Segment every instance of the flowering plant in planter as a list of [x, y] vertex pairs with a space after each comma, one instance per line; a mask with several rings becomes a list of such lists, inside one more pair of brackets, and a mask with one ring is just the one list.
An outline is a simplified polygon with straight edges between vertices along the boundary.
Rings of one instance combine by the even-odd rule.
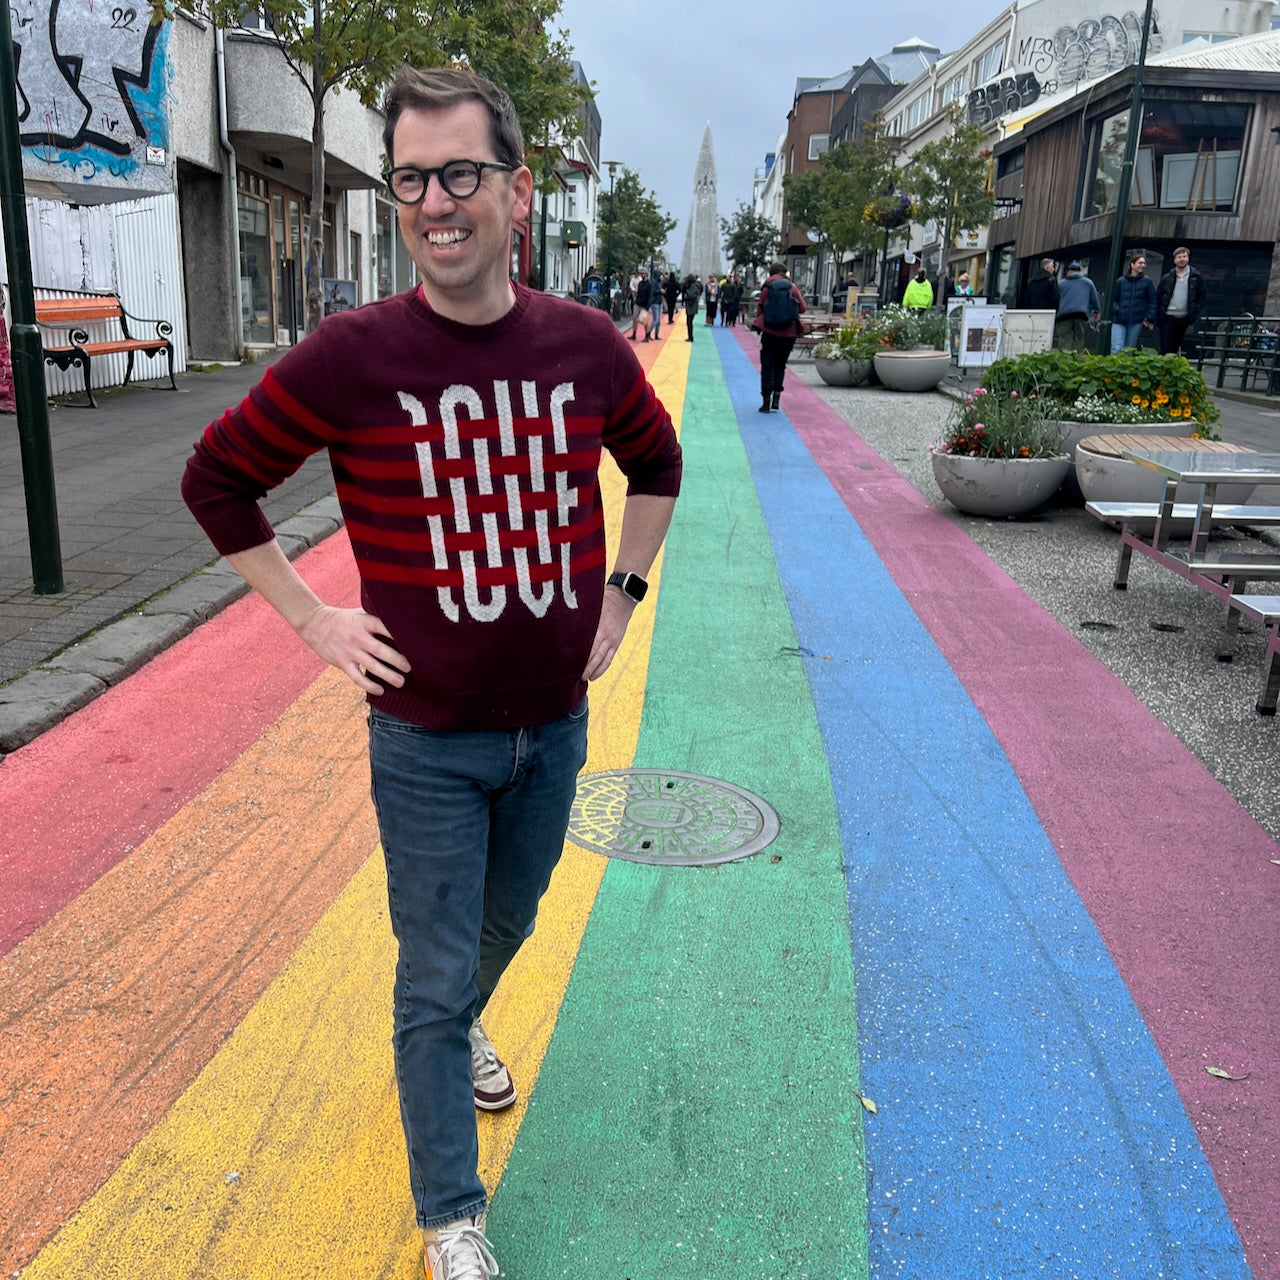
[[911, 350], [922, 347], [942, 351], [946, 348], [947, 318], [942, 312], [929, 309], [890, 306], [878, 310], [867, 322], [867, 330], [876, 335], [876, 352], [891, 350]]
[[953, 406], [943, 439], [931, 452], [962, 456], [1005, 459], [1062, 457], [1062, 435], [1046, 416], [1044, 403], [1038, 396], [1022, 395], [1018, 391], [994, 392], [980, 387]]
[[877, 350], [881, 349], [879, 335], [865, 323], [852, 320], [814, 346], [815, 358], [837, 360], [871, 360]]
[[984, 375], [983, 386], [994, 393], [1016, 390], [1022, 395], [1035, 394], [1054, 403], [1046, 408], [1047, 415], [1067, 421], [1106, 424], [1173, 426], [1194, 438], [1217, 439], [1220, 413], [1201, 374], [1182, 357], [1140, 349], [1103, 356], [1056, 350], [1032, 353], [995, 362]]

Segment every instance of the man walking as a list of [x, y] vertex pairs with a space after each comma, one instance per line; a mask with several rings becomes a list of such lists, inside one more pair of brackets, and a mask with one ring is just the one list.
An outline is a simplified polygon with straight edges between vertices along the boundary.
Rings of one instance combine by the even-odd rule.
[[803, 335], [803, 327], [799, 317], [807, 308], [801, 293], [785, 274], [785, 266], [778, 261], [770, 265], [770, 273], [761, 290], [757, 302], [757, 313], [751, 327], [761, 332], [761, 389], [762, 403], [758, 412], [778, 411], [787, 361], [797, 338]]
[[1163, 275], [1157, 288], [1157, 313], [1161, 354], [1180, 354], [1185, 333], [1200, 315], [1207, 300], [1207, 289], [1202, 275], [1190, 265], [1190, 250], [1184, 246], [1178, 246], [1173, 253], [1174, 268]]
[[[508, 276], [513, 221], [527, 218], [533, 190], [520, 127], [507, 94], [470, 71], [403, 69], [384, 102], [388, 182], [403, 239], [423, 278], [420, 288], [333, 317], [271, 367], [243, 403], [209, 426], [187, 466], [183, 495], [216, 546], [315, 651], [367, 693], [373, 798], [386, 860], [391, 923], [398, 943], [393, 1048], [413, 1199], [431, 1280], [489, 1277], [498, 1271], [484, 1233], [486, 1194], [477, 1174], [476, 1106], [495, 1110], [514, 1102], [515, 1086], [478, 1020], [503, 972], [529, 933], [561, 849], [587, 739], [586, 683], [604, 673], [621, 643], [670, 520], [681, 471], [680, 446], [629, 345], [605, 314], [513, 284]], [[328, 449], [361, 581], [361, 608], [338, 609], [319, 600], [290, 565], [257, 506], [257, 498], [320, 449]], [[603, 446], [630, 482], [612, 574], [608, 581], [597, 460]]]
[[1059, 283], [1056, 276], [1057, 264], [1053, 258], [1045, 257], [1040, 260], [1038, 270], [1032, 274], [1027, 283], [1025, 294], [1025, 305], [1027, 309], [1058, 311], [1060, 296]]
[[1086, 325], [1096, 326], [1100, 317], [1100, 299], [1095, 285], [1084, 272], [1079, 260], [1068, 263], [1065, 276], [1059, 285], [1059, 299], [1053, 346], [1067, 350], [1083, 351], [1087, 349]]

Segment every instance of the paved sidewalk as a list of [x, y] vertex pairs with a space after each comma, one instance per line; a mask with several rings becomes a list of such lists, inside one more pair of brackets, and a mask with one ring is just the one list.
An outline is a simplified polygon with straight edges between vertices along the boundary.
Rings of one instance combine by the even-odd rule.
[[[179, 375], [177, 394], [161, 383], [97, 392], [98, 409], [51, 404], [49, 411], [65, 591], [52, 596], [34, 593], [16, 417], [0, 417], [0, 733], [0, 753], [16, 749], [124, 677], [245, 591], [240, 579], [217, 556], [182, 501], [178, 486], [191, 446], [209, 422], [241, 398], [262, 375], [265, 363], [253, 363]], [[316, 456], [263, 503], [291, 557], [339, 528], [340, 519], [327, 460]]]

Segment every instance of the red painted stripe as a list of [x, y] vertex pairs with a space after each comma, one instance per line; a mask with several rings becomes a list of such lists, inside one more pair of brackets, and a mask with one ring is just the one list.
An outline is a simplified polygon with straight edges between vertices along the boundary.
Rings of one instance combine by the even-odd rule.
[[[319, 674], [324, 666], [260, 598], [252, 594], [229, 608], [72, 717], [6, 758], [0, 773], [0, 811], [6, 815], [5, 839], [0, 850], [0, 954], [7, 953], [178, 811], [258, 737]], [[299, 559], [297, 567], [322, 599], [335, 604], [358, 604], [358, 581], [347, 538], [340, 533]], [[219, 698], [217, 690], [235, 686], [236, 698]], [[164, 720], [156, 720], [156, 707], [164, 708]]]
[[[964, 686], [1002, 746], [1143, 1015], [1192, 1120], [1257, 1275], [1280, 1276], [1280, 1217], [1274, 1210], [1280, 1183], [1280, 937], [1280, 876], [1270, 860], [1280, 858], [1280, 847], [1175, 736], [1087, 648], [1036, 604], [953, 523], [943, 517], [813, 393], [798, 384], [788, 391], [787, 415]], [[1224, 1088], [1204, 1071], [1206, 1065], [1226, 1066], [1250, 1078]]]

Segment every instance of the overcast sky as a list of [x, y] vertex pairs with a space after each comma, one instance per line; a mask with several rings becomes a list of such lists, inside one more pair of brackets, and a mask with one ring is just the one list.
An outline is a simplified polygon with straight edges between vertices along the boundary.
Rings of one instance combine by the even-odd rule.
[[669, 256], [679, 261], [691, 202], [693, 173], [704, 129], [710, 123], [715, 149], [719, 214], [728, 218], [740, 201], [749, 202], [753, 175], [784, 129], [797, 77], [833, 76], [916, 35], [952, 53], [1009, 5], [1007, 0], [971, 0], [958, 4], [940, 4], [935, 0], [892, 0], [882, 4], [860, 0], [833, 0], [818, 6], [796, 7], [769, 0], [655, 0], [623, 5], [614, 0], [562, 0], [561, 20], [588, 78], [595, 83], [602, 124], [601, 160], [618, 160], [631, 167], [677, 225], [668, 238]]

